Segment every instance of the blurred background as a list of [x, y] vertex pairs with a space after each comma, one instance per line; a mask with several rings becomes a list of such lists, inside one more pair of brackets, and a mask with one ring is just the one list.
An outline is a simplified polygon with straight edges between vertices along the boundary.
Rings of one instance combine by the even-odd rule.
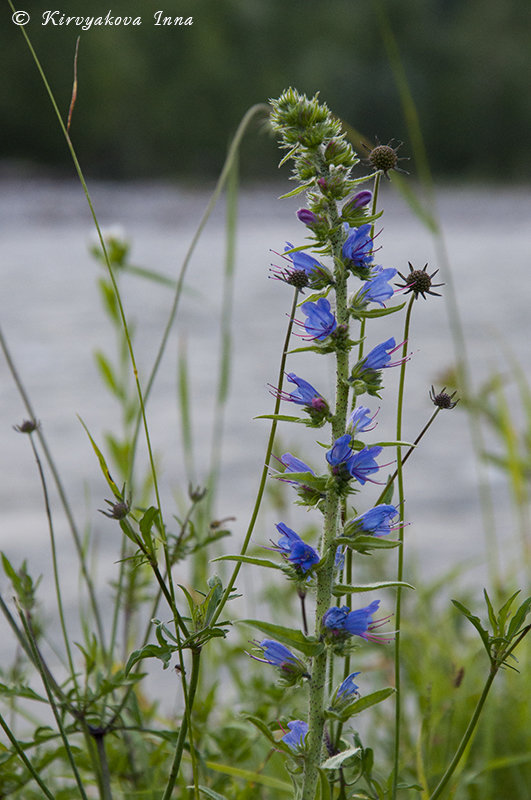
[[[74, 26], [42, 26], [41, 12], [51, 9], [49, 0], [32, 0], [28, 30], [65, 117], [70, 103], [76, 37], [81, 34], [78, 68], [79, 87], [71, 134], [87, 174], [108, 179], [163, 178], [205, 180], [219, 171], [229, 138], [248, 106], [278, 95], [289, 84], [310, 95], [318, 91], [337, 115], [368, 137], [407, 139], [407, 130], [389, 60], [381, 9], [385, 8], [415, 103], [432, 170], [440, 178], [527, 181], [531, 166], [531, 95], [530, 91], [531, 5], [527, 0], [405, 0], [379, 3], [341, 0], [325, 3], [315, 0], [193, 0], [112, 2], [111, 15], [142, 15], [142, 26], [95, 27], [85, 32]], [[0, 86], [0, 159], [5, 161], [72, 174], [72, 168], [46, 96], [19, 29], [11, 21], [11, 10], [6, 2], [1, 9], [0, 46], [3, 79]], [[274, 142], [267, 136], [256, 136], [245, 146], [245, 178], [269, 176], [276, 157]], [[105, 16], [109, 6], [92, 0], [66, 0], [59, 9], [64, 15]], [[165, 16], [194, 16], [192, 27], [154, 26], [153, 14], [162, 8]]]
[[[110, 15], [142, 16], [142, 26], [80, 27], [40, 23], [50, 0], [33, 0], [27, 30], [66, 120], [71, 97], [76, 40], [79, 33], [78, 92], [70, 132], [102, 226], [116, 226], [130, 247], [129, 264], [166, 275], [166, 285], [124, 274], [121, 287], [136, 332], [135, 345], [142, 380], [149, 374], [172, 302], [172, 287], [239, 122], [249, 106], [279, 95], [288, 85], [319, 96], [348, 125], [371, 140], [402, 139], [411, 195], [421, 198], [407, 205], [395, 176], [382, 187], [383, 230], [378, 239], [380, 263], [407, 272], [407, 262], [439, 268], [445, 297], [417, 303], [406, 415], [407, 438], [412, 440], [431, 413], [428, 387], [444, 385], [457, 357], [449, 308], [451, 266], [475, 388], [499, 374], [509, 384], [512, 360], [527, 365], [531, 335], [528, 292], [531, 203], [531, 95], [530, 91], [531, 4], [526, 0], [403, 0], [399, 3], [301, 0], [171, 0], [162, 10], [160, 1], [113, 2]], [[97, 292], [103, 269], [89, 254], [93, 223], [49, 99], [8, 3], [1, 8], [0, 249], [2, 260], [1, 320], [6, 340], [80, 512], [107, 547], [107, 522], [98, 512], [105, 491], [98, 466], [76, 415], [80, 414], [96, 437], [121, 430], [120, 406], [102, 384], [94, 358], [95, 350], [114, 358], [115, 336]], [[290, 187], [287, 166], [279, 171], [277, 143], [262, 123], [256, 121], [243, 139], [232, 324], [231, 387], [225, 419], [225, 449], [217, 513], [235, 517], [236, 544], [243, 535], [267, 438], [266, 424], [252, 418], [271, 409], [267, 385], [275, 383], [289, 300], [283, 285], [266, 278], [286, 240], [301, 244], [307, 232], [294, 215], [303, 198], [277, 201]], [[521, 391], [511, 403], [511, 428], [496, 408], [482, 411], [491, 426], [487, 467], [494, 494], [489, 510], [477, 493], [477, 467], [463, 402], [451, 416], [443, 414], [428, 446], [411, 459], [407, 514], [415, 523], [407, 531], [424, 574], [435, 575], [459, 562], [473, 570], [478, 586], [505, 567], [514, 574], [528, 530], [520, 514], [508, 521], [514, 498], [506, 470], [519, 472], [519, 508], [527, 506], [528, 478], [531, 473], [531, 433], [520, 434], [531, 411], [521, 407]], [[172, 509], [187, 484], [177, 389], [178, 354], [187, 351], [198, 483], [205, 478], [204, 453], [210, 442], [220, 354], [219, 312], [226, 247], [226, 215], [221, 203], [204, 231], [187, 275], [185, 291], [150, 404], [150, 420], [166, 501]], [[2, 538], [22, 559], [43, 526], [42, 499], [24, 442], [11, 429], [26, 413], [5, 361], [0, 364], [0, 397], [4, 436], [1, 455]], [[417, 212], [427, 206], [419, 131], [436, 181], [439, 236]], [[289, 448], [311, 461], [307, 431], [292, 425], [280, 431], [279, 453]], [[55, 16], [105, 16], [110, 8], [90, 0], [66, 0]], [[327, 391], [328, 369], [298, 357], [291, 366]], [[368, 346], [392, 335], [400, 342], [400, 323], [390, 316], [370, 329]], [[379, 413], [378, 438], [393, 438], [392, 402]], [[154, 25], [155, 12], [194, 19], [192, 26]], [[483, 530], [485, 518], [498, 527], [504, 544], [495, 547]], [[518, 463], [507, 461], [505, 452], [509, 438], [522, 442]], [[397, 377], [389, 373], [385, 381], [392, 398]], [[265, 523], [259, 541], [268, 541], [272, 533]]]

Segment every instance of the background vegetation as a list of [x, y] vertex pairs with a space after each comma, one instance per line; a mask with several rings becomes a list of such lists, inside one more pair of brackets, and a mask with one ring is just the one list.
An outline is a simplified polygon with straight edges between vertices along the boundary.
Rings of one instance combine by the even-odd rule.
[[[429, 161], [436, 175], [464, 178], [525, 180], [531, 166], [531, 96], [528, 90], [531, 31], [531, 4], [526, 0], [403, 0], [399, 2], [336, 0], [327, 4], [313, 0], [170, 0], [164, 4], [161, 0], [103, 3], [96, 0], [66, 0], [59, 9], [66, 14], [86, 16], [112, 14], [141, 14], [144, 23], [138, 27], [97, 27], [83, 33], [79, 28], [41, 26], [41, 12], [50, 8], [49, 0], [34, 0], [26, 5], [33, 18], [27, 29], [66, 115], [71, 95], [75, 41], [80, 32], [79, 91], [71, 137], [89, 173], [110, 178], [180, 178], [188, 176], [214, 177], [222, 163], [228, 136], [249, 106], [275, 96], [290, 83], [310, 95], [318, 90], [338, 115], [368, 136], [407, 138], [398, 97], [383, 38], [379, 12], [385, 7], [398, 44], [427, 145]], [[4, 79], [0, 86], [0, 105], [3, 122], [0, 134], [0, 157], [42, 164], [70, 172], [70, 165], [40, 81], [6, 2], [1, 10], [0, 47]], [[264, 136], [246, 160], [246, 175], [267, 175], [275, 157], [273, 141]], [[194, 16], [192, 27], [154, 27], [153, 13], [162, 8], [167, 15]]]

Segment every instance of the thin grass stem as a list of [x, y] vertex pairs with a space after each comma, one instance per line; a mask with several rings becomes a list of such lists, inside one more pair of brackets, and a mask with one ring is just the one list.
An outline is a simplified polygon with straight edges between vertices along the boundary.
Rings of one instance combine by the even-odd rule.
[[[242, 546], [240, 550], [240, 555], [245, 555], [249, 545], [261, 505], [265, 489], [277, 427], [277, 420], [273, 419], [271, 425], [270, 432], [266, 448], [265, 460], [260, 479], [258, 490], [250, 520]], [[288, 349], [296, 311], [299, 290], [295, 289], [280, 363], [278, 381], [278, 390], [273, 413], [277, 415], [279, 413]], [[232, 591], [241, 567], [241, 562], [238, 562], [235, 567], [229, 580], [227, 586], [212, 620], [212, 626], [217, 621]]]
[[[396, 621], [396, 631], [394, 647], [395, 690], [394, 765], [392, 796], [394, 800], [397, 791], [400, 748], [401, 700], [400, 647], [400, 628], [402, 595], [400, 585], [397, 589], [395, 617]], [[396, 428], [397, 441], [402, 441], [402, 422], [407, 352], [411, 315], [416, 295], [412, 294], [407, 309], [404, 327], [404, 342], [402, 350], [402, 361], [400, 372], [397, 407]], [[400, 524], [404, 522], [404, 490], [401, 448], [398, 444], [397, 450], [398, 507]], [[400, 545], [398, 549], [397, 581], [403, 581], [404, 563], [404, 544], [403, 523], [399, 528], [399, 537]]]

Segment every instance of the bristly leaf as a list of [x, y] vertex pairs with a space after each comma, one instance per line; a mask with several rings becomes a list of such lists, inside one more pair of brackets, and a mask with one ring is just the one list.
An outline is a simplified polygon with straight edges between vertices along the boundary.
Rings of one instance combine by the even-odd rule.
[[362, 748], [358, 747], [353, 747], [339, 753], [329, 758], [319, 766], [323, 769], [330, 770], [334, 770], [347, 765], [344, 763], [353, 758], [361, 759]]
[[371, 535], [359, 535], [354, 537], [340, 536], [335, 539], [337, 544], [346, 544], [353, 550], [362, 554], [369, 554], [372, 550], [387, 549], [391, 549], [400, 546], [401, 542], [397, 540], [390, 540], [386, 538], [382, 538]]
[[408, 583], [400, 581], [384, 581], [374, 583], [357, 585], [337, 584], [334, 586], [333, 591], [334, 596], [342, 596], [348, 594], [366, 592], [385, 588], [398, 587], [409, 588], [415, 590], [414, 586]]
[[342, 722], [346, 722], [351, 717], [385, 700], [395, 692], [395, 688], [390, 687], [374, 692], [365, 696], [361, 697], [345, 706], [341, 710], [335, 711], [329, 710], [325, 712], [327, 717], [336, 719]]
[[250, 625], [254, 627], [284, 644], [289, 645], [308, 656], [316, 656], [323, 652], [325, 645], [314, 637], [305, 636], [301, 631], [294, 629], [258, 620], [245, 619], [237, 622]]

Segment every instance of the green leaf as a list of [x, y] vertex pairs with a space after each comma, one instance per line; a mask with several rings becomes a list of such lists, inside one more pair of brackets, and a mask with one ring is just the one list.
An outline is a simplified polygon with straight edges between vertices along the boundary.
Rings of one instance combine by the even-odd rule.
[[462, 604], [459, 601], [452, 599], [452, 602], [457, 609], [464, 615], [477, 630], [481, 638], [488, 655], [490, 659], [491, 657], [489, 637], [487, 630], [481, 625], [481, 620]]
[[347, 705], [339, 711], [335, 712], [334, 716], [337, 716], [341, 722], [345, 722], [351, 717], [385, 700], [395, 692], [395, 689], [391, 687], [387, 687], [360, 698]]
[[224, 555], [211, 560], [213, 562], [222, 561], [226, 560], [253, 564], [262, 567], [278, 569], [282, 569], [281, 565], [278, 564], [267, 559], [242, 555]]
[[274, 737], [273, 733], [262, 719], [252, 715], [245, 715], [245, 719], [252, 723], [270, 742], [276, 746], [278, 745], [278, 740]]
[[109, 486], [115, 498], [121, 501], [123, 500], [122, 493], [114, 481], [111, 475], [103, 455], [97, 446], [83, 420], [79, 417], [78, 417], [89, 438], [90, 441], [99, 461], [100, 467]]
[[487, 606], [489, 619], [493, 633], [496, 636], [502, 635], [498, 623], [494, 610], [486, 589], [484, 589], [484, 595]]
[[354, 316], [358, 317], [371, 318], [376, 318], [385, 316], [396, 312], [401, 310], [407, 303], [403, 303], [399, 305], [386, 308], [382, 308], [367, 310], [355, 310]]
[[274, 777], [232, 766], [209, 761], [205, 761], [205, 766], [209, 769], [227, 775], [241, 779], [248, 784], [254, 783], [272, 788], [280, 792], [284, 792], [292, 796], [293, 786]]
[[527, 615], [531, 610], [531, 597], [528, 597], [521, 605], [515, 613], [509, 625], [507, 635], [509, 639], [513, 638], [519, 633]]
[[94, 355], [98, 369], [102, 377], [104, 382], [115, 396], [121, 399], [123, 396], [123, 390], [119, 385], [112, 366], [102, 351], [97, 351]]
[[[198, 784], [197, 789], [201, 792], [214, 800], [228, 800], [225, 796], [220, 794], [209, 788], [199, 785]], [[194, 785], [190, 785], [186, 787], [189, 789], [194, 789]]]
[[139, 523], [140, 530], [144, 537], [150, 533], [154, 522], [158, 513], [158, 508], [151, 506], [145, 512], [142, 518]]
[[507, 619], [509, 614], [510, 608], [521, 590], [519, 590], [509, 597], [509, 598], [500, 609], [498, 615], [498, 619], [499, 629], [500, 635], [505, 635], [506, 625]]
[[385, 447], [394, 446], [392, 447], [401, 446], [415, 448], [416, 444], [411, 442], [403, 441], [378, 441], [370, 446], [378, 446]]
[[168, 644], [159, 646], [154, 644], [148, 644], [142, 648], [134, 651], [130, 655], [125, 668], [125, 675], [127, 675], [136, 663], [146, 658], [157, 658], [162, 661], [164, 670], [168, 667], [173, 653], [178, 649], [177, 646], [172, 646]]
[[323, 763], [320, 765], [322, 769], [331, 770], [339, 769], [341, 766], [345, 765], [345, 762], [352, 758], [361, 758], [362, 747], [353, 747], [339, 753], [329, 758]]
[[337, 537], [335, 541], [339, 544], [346, 544], [354, 551], [364, 554], [368, 553], [372, 550], [385, 549], [391, 549], [400, 546], [401, 542], [397, 540], [391, 540], [369, 535], [361, 535], [353, 538], [344, 536]]
[[324, 644], [313, 637], [308, 637], [298, 630], [258, 620], [245, 619], [237, 622], [253, 626], [282, 643], [293, 647], [308, 656], [316, 656], [323, 652], [324, 648]]
[[294, 416], [285, 415], [279, 414], [265, 414], [254, 417], [254, 419], [270, 419], [280, 421], [285, 421], [290, 422], [301, 423], [305, 424], [307, 420]]
[[320, 781], [320, 800], [332, 800], [332, 797], [330, 787], [330, 783], [328, 777], [323, 769], [318, 768], [318, 772]]
[[383, 581], [374, 583], [358, 585], [336, 584], [333, 588], [333, 593], [335, 596], [372, 591], [384, 588], [399, 587], [409, 588], [415, 590], [414, 586], [408, 583], [400, 581]]
[[47, 703], [48, 699], [33, 691], [30, 687], [13, 685], [9, 686], [3, 683], [0, 683], [0, 695], [11, 697], [21, 697], [41, 702]]
[[314, 178], [298, 186], [293, 190], [279, 197], [279, 199], [284, 199], [292, 197], [297, 195], [303, 192], [314, 184]]

